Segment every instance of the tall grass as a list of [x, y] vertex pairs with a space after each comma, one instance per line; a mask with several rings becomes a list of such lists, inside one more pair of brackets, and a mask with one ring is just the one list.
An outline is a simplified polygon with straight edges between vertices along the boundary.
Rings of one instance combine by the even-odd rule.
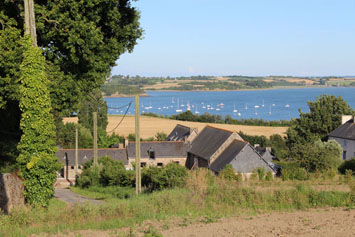
[[[209, 171], [201, 169], [190, 173], [185, 187], [177, 189], [168, 189], [138, 196], [134, 196], [129, 199], [110, 198], [106, 204], [100, 205], [92, 205], [88, 204], [69, 206], [55, 199], [52, 200], [48, 210], [24, 208], [15, 210], [9, 215], [0, 215], [0, 233], [9, 236], [20, 236], [44, 232], [55, 233], [67, 230], [88, 229], [107, 229], [125, 227], [131, 227], [141, 223], [146, 220], [163, 220], [173, 217], [191, 218], [206, 217], [210, 220], [219, 217], [245, 213], [275, 210], [291, 210], [330, 206], [346, 206], [354, 198], [355, 188], [351, 189], [351, 195], [347, 192], [324, 191], [318, 192], [314, 190], [308, 185], [301, 184], [291, 189], [268, 189], [261, 191], [256, 191], [255, 187], [242, 185], [237, 181], [214, 176]], [[102, 193], [103, 190], [96, 190]]]

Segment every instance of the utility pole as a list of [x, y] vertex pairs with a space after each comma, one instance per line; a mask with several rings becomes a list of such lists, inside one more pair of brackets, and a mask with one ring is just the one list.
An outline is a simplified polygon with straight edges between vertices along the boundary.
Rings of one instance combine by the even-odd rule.
[[141, 191], [141, 175], [140, 158], [141, 154], [140, 153], [140, 136], [139, 113], [139, 95], [138, 93], [135, 97], [135, 128], [136, 146], [136, 194], [138, 195]]
[[32, 38], [34, 47], [35, 46], [37, 46], [36, 30], [35, 19], [34, 8], [34, 4], [33, 0], [24, 0], [25, 21], [25, 33], [26, 35], [30, 35]]
[[94, 139], [93, 143], [94, 145], [93, 150], [94, 154], [93, 154], [94, 156], [94, 160], [93, 158], [94, 162], [94, 166], [97, 166], [98, 164], [98, 154], [97, 137], [97, 112], [93, 112], [93, 139]]
[[78, 128], [76, 125], [76, 130], [75, 145], [75, 175], [78, 176]]

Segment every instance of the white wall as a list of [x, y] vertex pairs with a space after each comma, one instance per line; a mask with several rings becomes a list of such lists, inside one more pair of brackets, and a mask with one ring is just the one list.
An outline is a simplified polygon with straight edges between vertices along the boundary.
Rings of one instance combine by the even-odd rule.
[[[355, 140], [342, 139], [342, 138], [329, 137], [329, 140], [334, 140], [338, 142], [341, 146], [344, 152], [345, 150], [346, 152], [346, 160], [350, 160], [351, 158], [355, 157]], [[346, 140], [346, 142], [343, 141]], [[342, 157], [343, 159], [343, 154]]]

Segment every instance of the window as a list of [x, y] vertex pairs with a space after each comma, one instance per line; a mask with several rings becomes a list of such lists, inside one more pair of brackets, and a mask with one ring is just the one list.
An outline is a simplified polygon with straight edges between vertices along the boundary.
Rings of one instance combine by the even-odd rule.
[[158, 168], [159, 167], [163, 167], [163, 163], [157, 163]]
[[146, 166], [146, 162], [141, 162], [141, 165], [139, 166], [144, 167]]
[[179, 161], [175, 161], [176, 164], [179, 164]]
[[74, 166], [71, 166], [71, 169], [74, 169]]
[[149, 159], [155, 159], [156, 157], [155, 156], [155, 152], [153, 148], [151, 147], [150, 147], [147, 152], [148, 152]]
[[347, 145], [347, 140], [344, 139], [343, 142], [343, 146], [346, 147]]
[[346, 160], [346, 151], [343, 151], [343, 160]]

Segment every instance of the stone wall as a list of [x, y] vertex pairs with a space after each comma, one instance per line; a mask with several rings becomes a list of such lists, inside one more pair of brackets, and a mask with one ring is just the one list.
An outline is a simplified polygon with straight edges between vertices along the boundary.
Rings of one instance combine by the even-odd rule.
[[12, 208], [17, 207], [24, 205], [24, 198], [23, 194], [24, 190], [24, 187], [20, 178], [15, 174], [9, 174], [5, 173], [7, 174], [0, 174], [0, 209], [4, 211], [5, 213], [9, 213], [10, 212]]

